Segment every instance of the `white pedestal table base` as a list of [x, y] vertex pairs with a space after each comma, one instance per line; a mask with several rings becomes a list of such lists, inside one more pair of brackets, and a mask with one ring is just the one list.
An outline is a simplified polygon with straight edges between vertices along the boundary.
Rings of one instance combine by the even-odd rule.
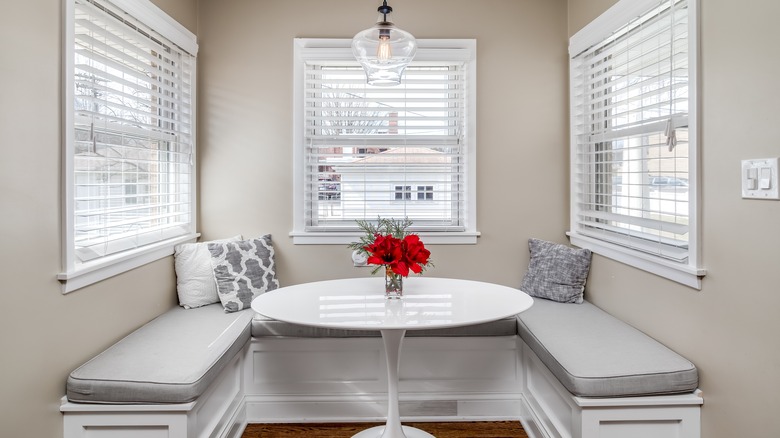
[[[382, 436], [387, 426], [376, 426], [361, 432], [353, 436], [353, 438], [381, 438], [379, 437], [387, 438], [387, 436]], [[402, 426], [403, 434], [406, 438], [435, 438], [434, 436], [422, 430], [407, 426]], [[393, 437], [397, 435], [389, 435]]]
[[406, 330], [400, 329], [386, 329], [381, 331], [386, 356], [388, 375], [388, 411], [386, 425], [374, 427], [361, 432], [353, 436], [353, 438], [436, 438], [432, 435], [419, 429], [401, 425], [399, 410], [398, 389], [398, 373], [400, 361], [400, 352], [402, 343]]

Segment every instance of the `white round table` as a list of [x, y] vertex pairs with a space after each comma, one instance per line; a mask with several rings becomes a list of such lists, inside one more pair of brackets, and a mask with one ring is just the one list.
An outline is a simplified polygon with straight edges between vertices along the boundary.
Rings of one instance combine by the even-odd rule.
[[530, 308], [533, 302], [531, 297], [517, 289], [489, 283], [464, 280], [423, 277], [411, 277], [404, 280], [404, 294], [402, 299], [386, 299], [384, 295], [384, 278], [378, 277], [335, 280], [309, 283], [281, 288], [261, 295], [253, 300], [252, 307], [258, 313], [280, 321], [316, 327], [381, 331], [386, 354], [388, 374], [388, 411], [386, 425], [368, 429], [357, 434], [353, 438], [433, 438], [430, 434], [421, 430], [401, 425], [398, 406], [398, 372], [401, 345], [406, 330], [446, 328], [484, 323], [512, 316]]

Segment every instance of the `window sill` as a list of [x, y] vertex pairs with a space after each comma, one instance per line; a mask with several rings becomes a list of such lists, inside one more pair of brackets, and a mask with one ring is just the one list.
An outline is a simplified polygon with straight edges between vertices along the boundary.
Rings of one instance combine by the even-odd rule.
[[591, 250], [592, 252], [619, 262], [651, 273], [685, 285], [700, 291], [702, 277], [706, 275], [706, 270], [688, 265], [683, 265], [664, 259], [616, 245], [605, 242], [589, 237], [570, 232], [566, 232], [572, 245]]
[[[289, 234], [292, 238], [295, 245], [347, 245], [358, 240], [364, 234], [361, 232], [298, 232], [294, 231]], [[466, 231], [464, 232], [420, 232], [416, 233], [426, 245], [453, 244], [471, 245], [476, 244], [480, 233], [472, 231]]]
[[66, 294], [106, 279], [169, 256], [173, 254], [175, 246], [182, 243], [195, 242], [200, 235], [196, 233], [171, 239], [131, 251], [127, 251], [114, 255], [102, 258], [96, 261], [81, 264], [73, 271], [60, 273], [57, 277], [61, 284], [61, 293]]

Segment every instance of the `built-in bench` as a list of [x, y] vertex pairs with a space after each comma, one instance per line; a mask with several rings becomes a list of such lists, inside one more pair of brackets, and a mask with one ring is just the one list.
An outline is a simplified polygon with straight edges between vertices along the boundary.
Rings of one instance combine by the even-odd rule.
[[[384, 352], [378, 332], [314, 328], [274, 321], [248, 310], [225, 314], [219, 304], [195, 309], [174, 309], [150, 322], [75, 370], [69, 378], [63, 405], [65, 438], [112, 437], [125, 432], [139, 438], [163, 436], [174, 438], [215, 437], [238, 438], [247, 422], [318, 421], [377, 421], [386, 414], [386, 376]], [[559, 304], [537, 299], [532, 309], [520, 315], [490, 323], [445, 330], [410, 331], [404, 342], [400, 371], [401, 415], [412, 420], [520, 419], [532, 437], [660, 436], [698, 437], [700, 397], [696, 391], [696, 367], [647, 336], [590, 305]], [[597, 435], [605, 428], [614, 435]]]
[[174, 308], [135, 331], [72, 372], [67, 381], [67, 397], [70, 401], [82, 403], [131, 404], [158, 403], [186, 403], [196, 401], [217, 378], [222, 370], [244, 347], [250, 340], [251, 312], [226, 313], [219, 304], [189, 310]]
[[67, 381], [67, 395], [60, 409], [64, 414], [64, 437], [95, 437], [136, 436], [140, 438], [162, 436], [176, 438], [235, 436], [240, 433], [233, 420], [243, 404], [242, 359], [250, 340], [252, 311], [226, 313], [220, 304], [192, 309], [174, 308], [138, 329], [72, 372]]
[[534, 429], [539, 436], [592, 438], [612, 436], [629, 437], [700, 437], [700, 407], [703, 402], [698, 386], [697, 368], [689, 361], [640, 331], [610, 315], [587, 301], [581, 304], [564, 304], [535, 298], [534, 306], [518, 316], [518, 331], [523, 343], [522, 362], [524, 377], [523, 395], [528, 407], [527, 428]]
[[[163, 432], [172, 438], [211, 437], [238, 437], [247, 422], [300, 420], [304, 418], [330, 419], [333, 405], [345, 408], [339, 419], [358, 417], [376, 420], [385, 414], [383, 397], [387, 390], [380, 332], [318, 328], [291, 324], [267, 318], [250, 310], [226, 314], [219, 303], [194, 309], [175, 308], [138, 329], [72, 372], [67, 381], [66, 395], [62, 404], [65, 438], [112, 437], [119, 431], [140, 437], [154, 437]], [[516, 317], [510, 317], [488, 323], [448, 329], [409, 331], [408, 338], [441, 339], [516, 338]], [[424, 351], [441, 351], [441, 341], [436, 348], [423, 347]], [[407, 406], [407, 410], [419, 410], [420, 406]], [[321, 400], [323, 394], [329, 396], [329, 401]], [[466, 350], [458, 346], [461, 357]]]

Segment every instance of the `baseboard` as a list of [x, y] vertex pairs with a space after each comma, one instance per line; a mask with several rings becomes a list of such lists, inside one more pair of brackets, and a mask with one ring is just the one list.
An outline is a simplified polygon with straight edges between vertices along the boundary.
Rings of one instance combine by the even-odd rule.
[[[322, 396], [307, 395], [283, 397], [250, 396], [245, 397], [245, 409], [247, 423], [324, 422], [368, 422], [385, 421], [387, 413], [387, 401], [384, 395]], [[408, 394], [401, 396], [399, 407], [402, 421], [520, 421], [521, 401], [518, 397], [497, 399], [493, 396], [482, 394], [451, 394], [432, 400], [429, 394], [418, 395]]]

